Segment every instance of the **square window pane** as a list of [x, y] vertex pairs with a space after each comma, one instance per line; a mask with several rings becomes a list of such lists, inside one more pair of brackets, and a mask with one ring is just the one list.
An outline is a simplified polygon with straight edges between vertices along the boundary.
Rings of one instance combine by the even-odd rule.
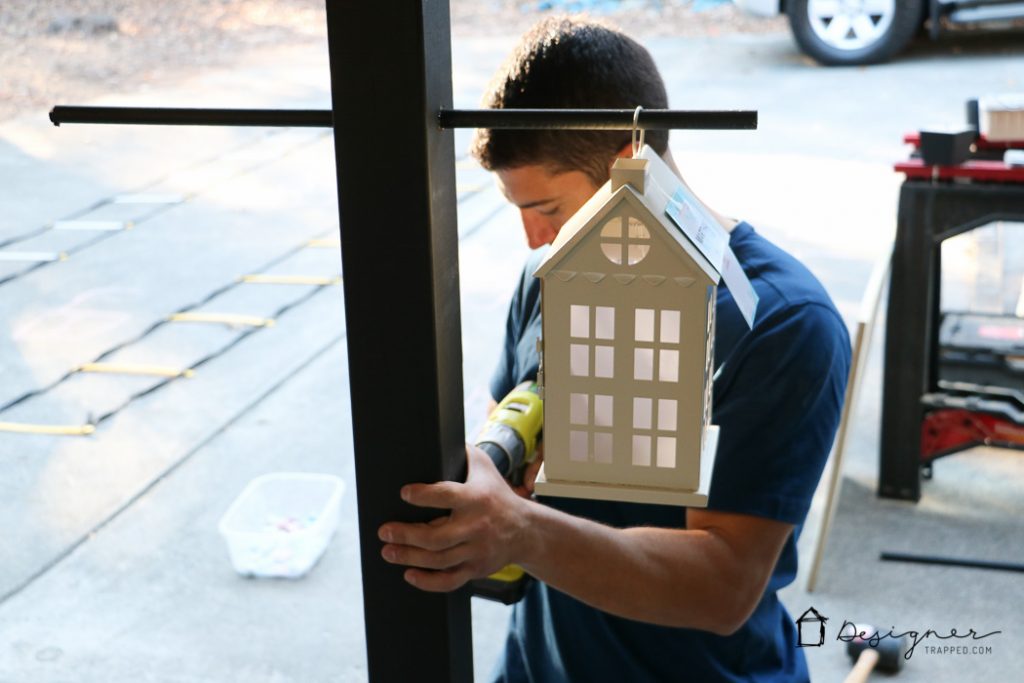
[[635, 340], [642, 342], [654, 342], [654, 315], [655, 311], [652, 309], [636, 309], [635, 314]]
[[598, 306], [595, 309], [595, 337], [598, 339], [610, 340], [614, 339], [614, 329], [615, 309], [612, 307]]
[[594, 376], [602, 378], [612, 378], [614, 375], [614, 347], [608, 346], [597, 346], [595, 349], [595, 365]]
[[678, 404], [676, 400], [672, 399], [658, 399], [658, 430], [667, 431], [676, 431], [677, 427], [677, 410]]
[[609, 395], [601, 395], [599, 394], [594, 396], [594, 425], [601, 427], [613, 427], [613, 397]]
[[609, 433], [594, 433], [594, 458], [596, 462], [609, 465], [612, 461], [612, 435]]
[[633, 400], [633, 429], [651, 429], [652, 399], [635, 397]]
[[639, 466], [649, 466], [651, 463], [651, 437], [642, 435], [634, 435], [632, 441], [632, 464]]
[[570, 305], [570, 325], [572, 337], [585, 338], [589, 338], [589, 306], [581, 305]]
[[678, 382], [679, 368], [679, 352], [676, 350], [660, 350], [659, 355], [659, 380], [665, 382]]
[[583, 462], [587, 461], [588, 457], [588, 433], [584, 431], [570, 431], [569, 457], [572, 461]]
[[654, 349], [634, 349], [634, 379], [639, 380], [653, 380], [653, 375]]
[[676, 437], [657, 437], [657, 466], [664, 468], [674, 468], [676, 465]]
[[585, 377], [589, 375], [589, 347], [585, 345], [570, 344], [570, 374], [573, 376], [581, 376]]
[[680, 339], [680, 311], [674, 310], [663, 310], [661, 313], [661, 318], [660, 339], [662, 343], [667, 343], [678, 344]]
[[570, 393], [570, 423], [580, 425], [587, 425], [589, 422], [589, 399], [588, 394]]

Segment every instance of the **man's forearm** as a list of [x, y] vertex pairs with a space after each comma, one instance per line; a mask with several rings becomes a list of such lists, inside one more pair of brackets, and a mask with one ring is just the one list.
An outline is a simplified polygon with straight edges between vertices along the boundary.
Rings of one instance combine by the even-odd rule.
[[537, 503], [524, 501], [524, 529], [520, 563], [530, 573], [551, 586], [603, 611], [636, 620], [670, 626], [700, 629], [722, 634], [732, 633], [745, 621], [764, 589], [764, 581], [742, 565], [727, 541], [711, 530], [692, 530], [649, 528], [616, 529], [569, 515]]
[[466, 483], [448, 482], [406, 485], [401, 492], [404, 501], [422, 507], [449, 510], [449, 514], [427, 523], [388, 522], [379, 529], [384, 560], [408, 567], [404, 576], [410, 584], [429, 591], [452, 591], [470, 580], [489, 575], [509, 563], [518, 563], [547, 584], [599, 609], [635, 620], [728, 634], [744, 623], [760, 599], [792, 525], [773, 520], [722, 511], [691, 509], [686, 510], [687, 529], [636, 528], [616, 529], [570, 515], [514, 494], [484, 451], [468, 447], [469, 466]]

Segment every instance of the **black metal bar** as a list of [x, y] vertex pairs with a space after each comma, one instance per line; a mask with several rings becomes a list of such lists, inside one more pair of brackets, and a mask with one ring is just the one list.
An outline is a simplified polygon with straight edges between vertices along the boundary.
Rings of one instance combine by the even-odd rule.
[[[374, 681], [472, 681], [471, 613], [468, 591], [446, 594], [421, 592], [404, 582], [402, 569], [383, 562], [376, 530], [387, 520], [425, 521], [441, 513], [405, 505], [398, 495], [403, 484], [462, 478], [466, 468], [453, 133], [437, 127], [436, 112], [452, 103], [449, 9], [446, 0], [389, 3], [330, 0], [326, 4], [343, 271], [364, 606], [369, 680]], [[387, 27], [386, 40], [375, 27]]]
[[[58, 126], [64, 123], [77, 124], [235, 126], [286, 127], [332, 127], [332, 110], [174, 108], [57, 105], [50, 111], [50, 120]], [[459, 110], [442, 108], [437, 113], [438, 125], [443, 128], [628, 130], [633, 127], [634, 110], [616, 109], [503, 109]], [[758, 118], [756, 111], [717, 111], [641, 110], [637, 126], [647, 129], [753, 130], [757, 128]]]
[[978, 560], [967, 558], [955, 558], [940, 556], [923, 555], [882, 551], [880, 555], [880, 560], [923, 564], [985, 569], [1020, 572], [1024, 572], [1024, 564], [984, 560]]
[[[635, 109], [485, 109], [480, 110], [440, 110], [438, 116], [439, 125], [443, 128], [539, 129], [622, 130], [633, 129]], [[757, 128], [758, 116], [757, 111], [695, 111], [642, 109], [638, 117], [637, 126], [647, 129], [753, 130]]]
[[165, 108], [78, 106], [58, 105], [51, 110], [49, 118], [57, 126], [66, 123], [99, 124], [178, 125], [214, 126], [299, 127], [331, 127], [333, 116], [330, 110], [249, 109]]

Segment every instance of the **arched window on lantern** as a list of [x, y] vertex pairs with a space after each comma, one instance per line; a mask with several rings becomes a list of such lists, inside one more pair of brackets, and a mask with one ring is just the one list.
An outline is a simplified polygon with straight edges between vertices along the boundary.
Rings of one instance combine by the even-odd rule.
[[620, 265], [635, 265], [644, 259], [650, 251], [651, 243], [651, 235], [646, 225], [637, 218], [629, 217], [627, 223], [627, 230], [623, 230], [623, 217], [615, 216], [606, 221], [600, 232], [602, 252], [611, 262]]

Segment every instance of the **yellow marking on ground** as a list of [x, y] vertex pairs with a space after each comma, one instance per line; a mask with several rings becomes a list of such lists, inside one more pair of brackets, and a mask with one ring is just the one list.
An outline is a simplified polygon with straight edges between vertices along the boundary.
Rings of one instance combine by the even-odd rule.
[[324, 238], [322, 239], [313, 239], [307, 242], [306, 246], [310, 248], [340, 248], [341, 244], [339, 239]]
[[65, 261], [69, 258], [67, 252], [48, 252], [26, 251], [0, 251], [0, 261], [31, 262], [45, 263], [50, 262]]
[[0, 422], [0, 432], [7, 432], [31, 434], [38, 434], [68, 436], [83, 436], [92, 434], [96, 429], [92, 424], [80, 425], [47, 425], [20, 423]]
[[172, 322], [190, 322], [224, 324], [232, 326], [269, 327], [275, 324], [274, 319], [240, 314], [216, 313], [184, 312], [172, 314], [168, 319]]
[[165, 366], [142, 364], [120, 363], [88, 363], [79, 368], [78, 372], [113, 374], [139, 375], [175, 378], [179, 377], [190, 378], [196, 373], [190, 369], [181, 369]]
[[334, 285], [341, 282], [341, 277], [327, 277], [295, 275], [264, 275], [254, 274], [252, 275], [245, 275], [240, 278], [242, 282], [254, 284], [276, 284], [299, 285], [312, 285], [319, 286]]

